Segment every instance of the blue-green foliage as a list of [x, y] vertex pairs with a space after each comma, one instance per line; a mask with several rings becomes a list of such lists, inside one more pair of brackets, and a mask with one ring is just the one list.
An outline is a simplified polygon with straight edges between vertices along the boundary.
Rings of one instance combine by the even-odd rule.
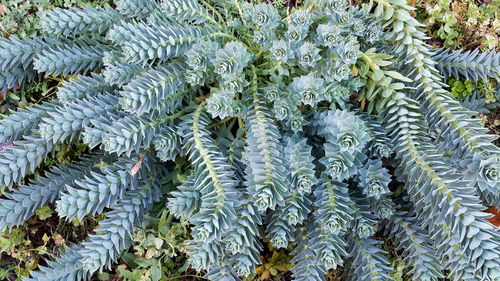
[[346, 184], [336, 181], [330, 181], [325, 179], [323, 183], [317, 187], [314, 193], [316, 199], [314, 204], [317, 208], [314, 212], [314, 216], [316, 220], [317, 235], [319, 239], [316, 245], [318, 259], [317, 263], [322, 264], [327, 270], [334, 269], [338, 266], [342, 265], [343, 261], [343, 257], [347, 256], [345, 249], [346, 244], [345, 240], [345, 236], [353, 219], [353, 215], [352, 202], [348, 196]]
[[442, 278], [441, 265], [431, 240], [428, 235], [427, 231], [421, 227], [416, 222], [416, 218], [407, 212], [400, 212], [391, 218], [385, 229], [385, 233], [395, 240], [399, 245], [397, 250], [403, 250], [404, 259], [413, 265], [413, 266], [410, 272], [413, 276], [412, 280], [430, 280], [435, 279], [438, 277]]
[[54, 76], [80, 73], [80, 72], [84, 73], [102, 66], [102, 60], [104, 52], [112, 50], [114, 48], [104, 44], [102, 38], [84, 38], [69, 41], [65, 41], [52, 48], [45, 48], [40, 52], [38, 53], [33, 62], [33, 68], [40, 73], [44, 73], [47, 75], [54, 75]]
[[108, 7], [104, 8], [96, 9], [89, 7], [84, 8], [78, 8], [66, 9], [56, 8], [45, 13], [41, 19], [42, 30], [47, 33], [58, 36], [61, 35], [66, 36], [71, 35], [96, 34], [100, 34], [107, 30], [113, 23], [118, 21], [122, 18], [115, 10]]
[[0, 54], [1, 62], [1, 67], [2, 71], [10, 70], [15, 69], [20, 66], [24, 69], [28, 68], [33, 58], [34, 53], [34, 49], [40, 48], [40, 44], [33, 40], [34, 41], [29, 40], [23, 41], [18, 38], [14, 36], [9, 40], [2, 37], [0, 40], [0, 45], [2, 49], [2, 53]]
[[145, 18], [150, 15], [150, 13], [156, 12], [160, 5], [155, 1], [151, 0], [118, 0], [114, 1], [117, 9], [119, 13], [125, 17], [141, 18]]
[[36, 209], [49, 203], [54, 203], [59, 197], [61, 193], [66, 190], [66, 184], [82, 178], [85, 174], [89, 173], [93, 169], [94, 165], [102, 161], [102, 156], [98, 155], [94, 155], [86, 159], [82, 159], [78, 162], [60, 167], [55, 167], [48, 171], [45, 176], [36, 178], [30, 185], [23, 185], [9, 193], [2, 193], [8, 199], [0, 199], [0, 205], [2, 205], [2, 211], [0, 225], [0, 231], [3, 231], [5, 227], [11, 228], [19, 225], [34, 214]]
[[351, 242], [349, 246], [349, 253], [351, 261], [350, 265], [344, 273], [344, 278], [349, 281], [360, 280], [395, 280], [388, 274], [392, 272], [392, 268], [389, 265], [389, 261], [385, 255], [387, 253], [378, 246], [383, 242], [370, 238], [360, 238], [359, 240]]
[[24, 109], [20, 109], [3, 118], [2, 121], [2, 125], [0, 128], [0, 143], [7, 145], [21, 138], [24, 134], [29, 134], [31, 130], [37, 129], [39, 124], [43, 117], [48, 117], [50, 112], [60, 105], [59, 103], [55, 102], [51, 102], [31, 107]]
[[28, 82], [30, 82], [40, 77], [34, 69], [32, 63], [35, 57], [35, 54], [40, 52], [44, 49], [56, 44], [60, 41], [48, 37], [34, 39], [28, 38], [21, 40], [14, 36], [12, 36], [10, 40], [3, 38], [0, 39], [0, 46], [1, 50], [0, 57], [0, 90], [3, 90], [4, 96], [8, 88], [16, 89], [17, 85], [23, 87]]
[[171, 127], [165, 126], [159, 127], [159, 132], [154, 135], [153, 143], [157, 154], [156, 155], [160, 160], [165, 162], [170, 160], [174, 161], [177, 156], [183, 154], [184, 152], [181, 146], [182, 141], [180, 135], [175, 132]]
[[180, 22], [184, 21], [195, 24], [200, 24], [207, 21], [217, 24], [217, 22], [209, 12], [207, 8], [202, 4], [195, 0], [173, 0], [169, 1], [163, 1], [161, 5], [162, 11], [168, 16]]
[[279, 205], [283, 205], [284, 199], [288, 192], [289, 182], [286, 177], [282, 153], [282, 145], [277, 137], [279, 133], [277, 126], [273, 123], [269, 112], [267, 112], [257, 97], [254, 102], [254, 107], [250, 112], [246, 123], [247, 131], [247, 144], [245, 153], [248, 163], [246, 171], [246, 181], [252, 200], [260, 211], [264, 211], [269, 208], [273, 210]]
[[59, 87], [57, 94], [59, 100], [64, 103], [70, 103], [82, 98], [88, 97], [92, 97], [106, 92], [112, 92], [113, 90], [111, 86], [105, 81], [104, 77], [98, 74], [93, 73], [89, 76], [79, 76], [72, 78], [68, 81], [63, 82], [61, 87]]
[[139, 225], [142, 220], [151, 207], [154, 201], [159, 199], [160, 193], [158, 183], [152, 178], [164, 176], [158, 171], [152, 171], [149, 180], [143, 179], [141, 183], [134, 189], [129, 190], [122, 199], [115, 203], [111, 211], [107, 212], [107, 218], [99, 223], [96, 234], [89, 235], [89, 238], [80, 245], [65, 249], [61, 256], [52, 262], [49, 261], [49, 267], [41, 266], [42, 272], [32, 272], [32, 278], [25, 278], [25, 280], [39, 281], [50, 280], [86, 280], [97, 270], [105, 267], [109, 268], [112, 262], [116, 261], [122, 251], [126, 249], [132, 245], [132, 234], [135, 226]]
[[39, 125], [39, 130], [40, 136], [48, 142], [55, 144], [67, 141], [71, 141], [84, 127], [89, 125], [91, 119], [114, 112], [118, 109], [116, 105], [118, 101], [117, 97], [111, 94], [104, 94], [99, 96], [78, 100], [73, 103], [67, 104], [54, 109], [47, 117], [43, 117], [42, 121]]
[[452, 76], [458, 79], [460, 75], [465, 77], [468, 80], [472, 80], [477, 81], [481, 79], [486, 82], [490, 77], [500, 81], [500, 54], [497, 54], [495, 51], [480, 53], [478, 49], [464, 52], [462, 50], [452, 51], [445, 49], [440, 49], [433, 55], [433, 59], [437, 61], [437, 66], [444, 76]]
[[463, 107], [474, 112], [477, 112], [482, 114], [486, 114], [491, 113], [491, 110], [494, 110], [500, 107], [500, 103], [498, 101], [498, 96], [499, 98], [500, 96], [500, 90], [497, 90], [497, 93], [495, 94], [495, 98], [497, 101], [493, 102], [490, 102], [487, 98], [483, 96], [478, 92], [476, 91], [472, 93], [472, 94], [465, 97], [461, 104]]
[[183, 93], [185, 85], [183, 78], [183, 72], [185, 71], [186, 65], [182, 63], [172, 63], [164, 67], [159, 67], [148, 71], [138, 75], [123, 87], [121, 94], [120, 103], [125, 111], [139, 115], [153, 111], [157, 111], [161, 113], [172, 113], [181, 105], [183, 98]]
[[182, 54], [187, 51], [194, 41], [204, 34], [210, 32], [206, 29], [203, 29], [197, 26], [189, 26], [178, 23], [177, 25], [157, 25], [159, 24], [145, 25], [141, 24], [135, 25], [129, 40], [124, 41], [123, 50], [125, 57], [125, 61], [136, 64], [151, 64], [155, 62], [163, 62], [171, 58]]
[[35, 170], [53, 149], [54, 147], [53, 143], [42, 138], [39, 134], [36, 133], [32, 136], [24, 136], [23, 140], [16, 141], [15, 146], [6, 146], [0, 155], [0, 182], [1, 184], [0, 191], [4, 191], [4, 187], [12, 188], [14, 183], [19, 183], [24, 176], [35, 171]]
[[[264, 243], [289, 250], [294, 257], [293, 277], [297, 280], [325, 280], [326, 271], [342, 267], [344, 280], [393, 280], [386, 252], [381, 247], [381, 237], [391, 238], [408, 264], [413, 280], [498, 280], [500, 276], [500, 235], [487, 220], [483, 205], [500, 205], [500, 152], [474, 112], [455, 101], [443, 87], [443, 75], [460, 75], [474, 79], [499, 78], [498, 54], [435, 52], [424, 42], [426, 38], [405, 0], [375, 0], [361, 7], [349, 6], [345, 0], [312, 0], [287, 14], [266, 3], [254, 5], [247, 1], [147, 0], [117, 0], [114, 8], [55, 10], [47, 13], [42, 20], [43, 38], [0, 39], [0, 90], [23, 85], [42, 75], [62, 76], [56, 99], [11, 113], [0, 120], [0, 143], [8, 145], [0, 153], [0, 186], [5, 195], [0, 201], [0, 231], [20, 225], [44, 204], [53, 203], [60, 217], [71, 220], [107, 211], [96, 232], [81, 244], [65, 248], [60, 255], [26, 280], [88, 280], [96, 271], [110, 267], [131, 244], [133, 231], [161, 195], [159, 181], [169, 173], [181, 183], [161, 202], [179, 219], [189, 221], [192, 239], [186, 242], [190, 265], [211, 280], [237, 280], [256, 271]], [[22, 181], [25, 176], [34, 172], [59, 144], [86, 143], [93, 152], [79, 161], [51, 169], [33, 180]]]
[[110, 207], [116, 200], [121, 198], [127, 189], [136, 189], [138, 179], [144, 178], [144, 166], [148, 166], [149, 157], [141, 159], [142, 167], [134, 173], [133, 171], [134, 165], [140, 160], [137, 158], [121, 158], [116, 161], [113, 166], [103, 167], [100, 172], [92, 172], [81, 179], [75, 180], [71, 185], [67, 185], [64, 192], [60, 192], [60, 197], [56, 203], [56, 209], [60, 216], [71, 220], [76, 217], [80, 220], [86, 215], [100, 213], [106, 207]]

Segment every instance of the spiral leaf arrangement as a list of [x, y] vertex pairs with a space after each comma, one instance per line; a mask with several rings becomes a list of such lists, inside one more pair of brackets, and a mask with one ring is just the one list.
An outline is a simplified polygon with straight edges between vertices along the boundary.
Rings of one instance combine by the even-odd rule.
[[[311, 0], [288, 16], [271, 5], [228, 0], [164, 0], [117, 0], [113, 8], [55, 9], [42, 18], [42, 37], [0, 39], [0, 89], [22, 86], [45, 75], [62, 76], [56, 99], [5, 115], [0, 121], [0, 142], [16, 143], [0, 153], [0, 231], [23, 224], [41, 205], [54, 204], [60, 217], [69, 220], [108, 211], [93, 235], [80, 244], [66, 247], [55, 259], [24, 280], [88, 280], [94, 272], [107, 268], [131, 245], [131, 236], [155, 201], [166, 202], [170, 213], [190, 222], [192, 238], [188, 243], [189, 264], [212, 280], [237, 280], [254, 272], [261, 261], [262, 242], [289, 249], [294, 257], [293, 277], [297, 280], [324, 280], [327, 270], [343, 267], [344, 280], [393, 280], [388, 260], [379, 240], [384, 233], [397, 245], [411, 269], [413, 280], [438, 280], [446, 275], [451, 280], [500, 280], [500, 234], [486, 220], [485, 205], [500, 206], [500, 152], [474, 112], [454, 101], [444, 87], [442, 75], [464, 75], [474, 79], [499, 78], [498, 56], [492, 54], [435, 52], [425, 42], [420, 23], [410, 15], [413, 9], [402, 0], [377, 0], [361, 7], [349, 6], [345, 0]], [[30, 182], [23, 182], [60, 144], [88, 143], [90, 154], [65, 166], [55, 167]], [[160, 181], [170, 173], [183, 181], [171, 193], [162, 194]], [[174, 169], [172, 162], [183, 163]]]

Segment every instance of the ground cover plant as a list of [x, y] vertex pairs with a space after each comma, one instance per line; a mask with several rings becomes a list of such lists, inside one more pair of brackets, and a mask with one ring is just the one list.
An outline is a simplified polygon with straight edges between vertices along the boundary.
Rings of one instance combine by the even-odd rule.
[[[471, 1], [467, 0], [461, 1], [432, 1], [425, 0], [421, 1], [409, 1], [410, 4], [414, 5], [417, 9], [413, 16], [426, 25], [426, 32], [430, 38], [426, 41], [433, 46], [448, 47], [458, 50], [473, 51], [477, 49], [495, 52], [498, 47], [498, 37], [500, 33], [500, 2], [496, 0], [490, 1]], [[450, 86], [449, 90], [452, 96], [463, 103], [465, 107], [476, 109], [484, 113], [490, 113], [490, 110], [496, 108], [496, 104], [488, 105], [497, 101], [500, 97], [500, 87], [497, 87], [497, 80], [489, 78], [485, 79], [480, 77], [464, 76], [454, 73], [453, 78], [446, 81]], [[486, 123], [491, 121], [485, 118]]]
[[500, 7], [500, 1], [496, 0], [488, 1], [457, 1], [441, 0], [437, 1], [431, 0], [410, 1], [419, 9], [414, 15], [426, 25], [427, 34], [435, 38], [439, 38], [443, 41], [433, 40], [434, 42], [446, 47], [456, 48], [460, 48], [464, 46], [468, 48], [480, 48], [484, 50], [490, 50], [495, 49], [498, 45], [498, 40], [500, 33], [500, 19], [499, 15]]
[[[74, 242], [86, 237], [86, 233], [93, 229], [99, 217], [90, 217], [80, 222], [66, 222], [58, 219], [51, 207], [45, 206], [37, 210], [32, 218], [11, 232], [6, 232], [0, 235], [0, 280], [21, 280], [21, 276], [28, 276], [31, 270], [38, 268], [38, 261], [43, 262], [43, 257], [49, 257], [50, 253], [57, 250], [57, 244]], [[59, 1], [37, 0], [7, 0], [0, 3], [0, 36], [7, 38], [14, 36], [21, 38], [40, 35], [42, 31], [38, 28], [40, 17], [46, 10], [50, 10], [56, 7], [81, 7], [102, 5], [111, 1], [85, 1], [75, 0]], [[14, 111], [18, 108], [24, 108], [51, 98], [62, 79], [58, 77], [43, 77], [28, 84], [13, 86], [0, 71], [0, 112]], [[42, 166], [37, 169], [34, 174], [42, 172], [52, 165], [66, 163], [71, 159], [81, 154], [86, 148], [82, 145], [58, 145], [53, 156], [48, 158]]]
[[[5, 0], [0, 5], [0, 36], [8, 38], [12, 35], [21, 38], [29, 36], [36, 36], [40, 34], [39, 21], [44, 12], [52, 9], [56, 7], [62, 7], [67, 8], [72, 7], [99, 6], [112, 2], [107, 0], [83, 1], [85, 0], [58, 0], [54, 1], [46, 0]], [[24, 107], [33, 103], [39, 103], [43, 100], [47, 99], [54, 88], [61, 81], [56, 77], [45, 77], [36, 82], [34, 81], [27, 85], [13, 85], [12, 80], [8, 80], [6, 76], [0, 73], [0, 101], [5, 98], [6, 103], [0, 107], [0, 112], [4, 114], [7, 109], [19, 106]]]
[[[486, 219], [485, 206], [499, 206], [499, 151], [473, 111], [456, 102], [444, 88], [443, 77], [459, 73], [463, 76], [499, 79], [500, 56], [488, 52], [472, 56], [430, 49], [420, 25], [411, 15], [414, 9], [401, 0], [380, 0], [358, 7], [339, 0], [305, 1], [302, 7], [287, 13], [270, 5], [238, 1], [208, 1], [178, 0], [159, 3], [151, 0], [116, 0], [116, 8], [55, 9], [41, 18], [42, 35], [20, 40], [14, 37], [0, 40], [0, 70], [18, 84], [37, 80], [39, 76], [74, 76], [60, 86], [55, 100], [14, 112], [0, 120], [0, 142], [10, 144], [0, 155], [0, 180], [4, 198], [0, 200], [0, 231], [20, 225], [44, 204], [55, 204], [59, 216], [70, 221], [105, 212], [106, 217], [83, 243], [66, 247], [59, 256], [25, 280], [88, 280], [92, 274], [110, 267], [134, 242], [131, 235], [162, 194], [163, 179], [176, 186], [166, 201], [169, 212], [191, 226], [188, 263], [211, 280], [235, 280], [269, 268], [260, 267], [264, 239], [276, 248], [292, 249], [293, 277], [297, 280], [324, 280], [327, 270], [341, 268], [341, 280], [394, 280], [377, 231], [392, 239], [411, 266], [410, 274], [414, 280], [436, 280], [445, 277], [455, 280], [498, 280], [499, 276], [499, 234]], [[54, 150], [54, 146], [82, 141], [92, 149], [87, 155], [32, 179], [25, 180]]]

